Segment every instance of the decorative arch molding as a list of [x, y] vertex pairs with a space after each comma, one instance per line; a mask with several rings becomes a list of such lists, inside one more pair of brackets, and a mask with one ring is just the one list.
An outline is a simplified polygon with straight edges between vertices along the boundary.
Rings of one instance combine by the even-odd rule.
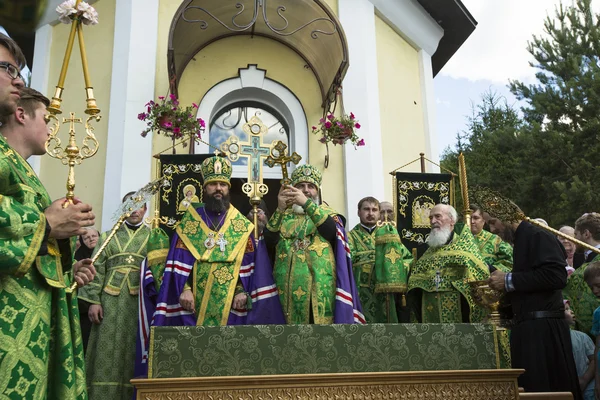
[[[285, 86], [266, 77], [266, 71], [258, 68], [251, 64], [247, 68], [238, 70], [240, 76], [222, 81], [211, 88], [205, 95], [200, 102], [197, 115], [207, 121], [209, 125], [214, 117], [222, 110], [228, 106], [237, 103], [249, 101], [260, 103], [273, 109], [280, 113], [289, 127], [289, 152], [297, 152], [303, 156], [304, 161], [308, 163], [308, 125], [305, 112], [298, 98]], [[204, 143], [195, 146], [195, 153], [211, 153], [211, 149]], [[266, 169], [264, 175], [268, 178], [279, 178], [281, 174], [275, 170]], [[203, 135], [203, 141], [210, 142], [210, 128]]]

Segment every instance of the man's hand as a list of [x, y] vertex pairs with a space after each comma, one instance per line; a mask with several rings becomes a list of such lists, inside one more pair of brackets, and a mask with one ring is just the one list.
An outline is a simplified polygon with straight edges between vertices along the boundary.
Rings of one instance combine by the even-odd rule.
[[63, 198], [55, 201], [44, 211], [47, 221], [51, 229], [49, 236], [56, 239], [64, 239], [79, 235], [86, 233], [85, 227], [94, 226], [95, 218], [90, 205], [82, 203], [77, 199], [74, 204], [70, 204], [65, 208], [62, 207], [67, 199]]
[[103, 309], [101, 305], [97, 304], [91, 304], [89, 308], [88, 313], [88, 317], [91, 322], [98, 325], [102, 322], [103, 318]]
[[94, 278], [96, 271], [91, 259], [83, 259], [75, 263], [73, 267], [73, 273], [74, 279], [77, 283], [78, 287], [82, 287], [90, 283]]
[[246, 309], [247, 300], [248, 298], [246, 293], [239, 293], [233, 298], [232, 308], [238, 310], [242, 310]]
[[179, 301], [179, 302], [183, 308], [187, 311], [195, 312], [195, 305], [194, 296], [191, 290], [184, 290], [180, 296]]
[[307, 198], [301, 190], [292, 186], [288, 186], [287, 199], [288, 206], [289, 205], [295, 204], [302, 207], [306, 204], [306, 203], [308, 199]]
[[288, 186], [284, 185], [283, 184], [280, 188], [278, 195], [278, 204], [277, 208], [280, 212], [284, 212], [287, 208], [288, 206], [287, 202], [288, 192]]
[[499, 270], [497, 270], [492, 273], [491, 274], [489, 280], [488, 278], [488, 283], [491, 288], [500, 291], [505, 291], [505, 275], [507, 274]]

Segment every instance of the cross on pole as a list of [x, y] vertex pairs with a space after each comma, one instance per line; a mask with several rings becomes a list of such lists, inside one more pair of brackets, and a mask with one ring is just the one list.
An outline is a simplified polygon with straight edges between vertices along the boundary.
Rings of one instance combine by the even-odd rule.
[[291, 181], [288, 175], [287, 163], [291, 162], [297, 165], [302, 158], [299, 154], [295, 152], [290, 156], [287, 155], [287, 145], [281, 141], [277, 141], [272, 148], [270, 154], [264, 162], [272, 169], [276, 164], [280, 164], [282, 169], [282, 177], [283, 179], [279, 182], [283, 185], [289, 185]]
[[82, 119], [80, 118], [75, 118], [75, 114], [72, 112], [70, 112], [70, 118], [63, 118], [63, 123], [70, 123], [70, 132], [74, 132], [75, 130], [75, 123], [82, 123]]

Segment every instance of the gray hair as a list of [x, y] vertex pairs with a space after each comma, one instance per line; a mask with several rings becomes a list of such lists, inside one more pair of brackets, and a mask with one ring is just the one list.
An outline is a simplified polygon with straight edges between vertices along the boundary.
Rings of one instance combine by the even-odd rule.
[[449, 205], [445, 205], [447, 209], [447, 211], [453, 222], [454, 223], [456, 223], [458, 220], [458, 214], [456, 210], [453, 206]]

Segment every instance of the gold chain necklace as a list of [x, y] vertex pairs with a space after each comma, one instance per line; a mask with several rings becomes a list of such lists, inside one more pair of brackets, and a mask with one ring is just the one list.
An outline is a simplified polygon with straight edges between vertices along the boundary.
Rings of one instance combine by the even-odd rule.
[[225, 210], [223, 216], [219, 222], [216, 226], [214, 225], [212, 219], [208, 216], [204, 207], [202, 208], [204, 215], [212, 227], [211, 230], [214, 230], [212, 231], [216, 232], [220, 229], [218, 227], [222, 226], [223, 221], [227, 214], [227, 213]]

